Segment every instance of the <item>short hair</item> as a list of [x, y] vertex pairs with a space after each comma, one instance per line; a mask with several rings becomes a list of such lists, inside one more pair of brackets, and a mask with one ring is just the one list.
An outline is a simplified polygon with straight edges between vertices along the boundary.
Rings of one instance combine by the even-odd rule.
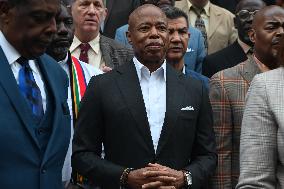
[[180, 9], [176, 7], [175, 7], [167, 6], [169, 7], [165, 7], [161, 8], [162, 10], [165, 14], [168, 19], [174, 19], [181, 18], [181, 17], [185, 18], [187, 25], [188, 26], [189, 26], [188, 17], [186, 13]]

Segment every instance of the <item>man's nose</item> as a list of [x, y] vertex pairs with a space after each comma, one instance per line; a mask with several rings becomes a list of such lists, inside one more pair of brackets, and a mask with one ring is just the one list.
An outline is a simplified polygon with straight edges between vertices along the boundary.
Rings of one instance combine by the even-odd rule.
[[176, 31], [171, 34], [170, 35], [170, 41], [173, 42], [180, 42], [181, 41], [180, 34]]
[[159, 33], [157, 28], [156, 27], [152, 27], [150, 31], [150, 36], [153, 37], [159, 37]]
[[56, 21], [55, 17], [54, 17], [50, 19], [49, 24], [46, 31], [48, 33], [53, 34], [57, 32], [57, 28]]
[[88, 13], [91, 14], [95, 14], [97, 10], [95, 6], [93, 6], [95, 5], [91, 3], [88, 8]]
[[57, 24], [57, 33], [61, 35], [65, 35], [68, 34], [68, 31], [64, 23], [65, 22], [61, 22]]

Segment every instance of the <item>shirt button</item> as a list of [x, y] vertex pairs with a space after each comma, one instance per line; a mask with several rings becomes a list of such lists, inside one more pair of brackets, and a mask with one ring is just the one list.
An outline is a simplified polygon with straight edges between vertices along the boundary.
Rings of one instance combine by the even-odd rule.
[[46, 169], [42, 169], [41, 172], [43, 174], [47, 173], [46, 172]]

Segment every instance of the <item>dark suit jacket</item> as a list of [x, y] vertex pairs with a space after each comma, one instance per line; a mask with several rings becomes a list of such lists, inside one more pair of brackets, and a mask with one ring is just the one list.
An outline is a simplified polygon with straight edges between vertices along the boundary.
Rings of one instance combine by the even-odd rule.
[[[212, 126], [212, 114], [207, 91], [200, 81], [193, 79], [187, 78], [181, 73], [177, 73], [171, 66], [167, 65], [166, 79], [167, 101], [165, 120], [156, 153], [156, 155], [154, 149], [142, 94], [135, 67], [132, 61], [119, 67], [111, 72], [98, 76], [92, 78], [89, 85], [82, 102], [73, 142], [73, 146], [72, 167], [80, 173], [86, 176], [105, 189], [112, 189], [119, 188], [119, 180], [122, 173], [126, 167], [139, 168], [145, 167], [149, 162], [155, 162], [172, 168], [178, 170], [184, 169], [188, 170], [192, 173], [194, 189], [200, 188], [201, 186], [214, 171], [216, 166], [217, 157], [215, 149], [215, 141]], [[182, 111], [181, 109], [188, 106], [192, 106], [195, 109], [191, 111]], [[105, 160], [101, 159], [100, 155], [102, 151], [102, 143], [104, 144]]]
[[114, 68], [125, 63], [130, 61], [133, 57], [133, 50], [125, 47], [114, 40], [109, 38], [102, 35], [101, 34], [100, 41], [100, 47], [102, 54], [102, 56], [105, 62], [106, 66], [111, 67], [109, 68]]
[[104, 35], [111, 38], [114, 38], [116, 29], [123, 25], [127, 24], [128, 22], [128, 18], [132, 11], [137, 8], [140, 4], [140, 1], [138, 0], [107, 0], [106, 2], [106, 6], [108, 10], [108, 14], [105, 20], [103, 32]]
[[234, 43], [227, 47], [217, 52], [212, 54], [205, 57], [202, 68], [202, 74], [210, 78], [211, 77], [216, 73], [219, 71], [232, 67], [246, 60], [247, 60], [247, 56], [237, 41], [234, 42]]
[[[36, 127], [32, 119], [31, 111], [20, 91], [10, 66], [1, 47], [0, 49], [0, 124], [1, 128], [0, 135], [0, 189], [14, 189], [18, 188], [27, 189], [62, 189], [62, 167], [70, 140], [70, 134], [71, 124], [67, 101], [67, 95], [68, 81], [67, 76], [57, 62], [46, 55], [39, 57], [37, 61], [42, 75], [45, 79], [45, 86], [49, 88], [48, 92], [53, 98], [48, 99], [52, 101], [54, 109], [52, 110], [53, 114], [51, 122], [53, 123], [50, 127], [52, 128], [51, 135], [46, 150], [42, 153], [38, 138], [38, 133], [40, 128]], [[49, 116], [45, 119], [51, 119]]]

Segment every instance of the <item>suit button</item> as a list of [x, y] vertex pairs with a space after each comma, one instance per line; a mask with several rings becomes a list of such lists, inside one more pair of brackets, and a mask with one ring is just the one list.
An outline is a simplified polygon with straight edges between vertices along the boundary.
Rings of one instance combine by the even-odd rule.
[[43, 134], [44, 130], [41, 128], [38, 129], [38, 133], [39, 135]]
[[46, 169], [42, 169], [41, 172], [43, 174], [47, 173], [46, 172]]

